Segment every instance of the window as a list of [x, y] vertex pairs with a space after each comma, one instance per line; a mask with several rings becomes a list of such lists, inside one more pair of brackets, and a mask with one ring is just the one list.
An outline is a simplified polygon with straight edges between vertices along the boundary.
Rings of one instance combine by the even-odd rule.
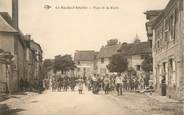
[[136, 70], [139, 71], [141, 70], [141, 66], [139, 65], [137, 65]]
[[27, 47], [26, 52], [26, 61], [30, 61], [29, 49]]
[[157, 44], [157, 48], [160, 48], [160, 41], [158, 41]]
[[170, 79], [170, 83], [173, 85], [177, 84], [176, 83], [176, 65], [174, 64], [176, 64], [174, 60], [175, 59], [170, 59], [169, 62], [169, 67]]
[[96, 69], [97, 71], [98, 67], [95, 63], [94, 68], [95, 71]]
[[145, 59], [145, 56], [143, 55], [141, 55], [141, 59]]
[[2, 66], [4, 65], [0, 64], [0, 70], [1, 74], [3, 71], [3, 67]]
[[94, 59], [96, 60], [97, 59], [97, 55], [94, 55]]
[[176, 20], [175, 11], [170, 17], [170, 25], [171, 35], [171, 39], [169, 40], [174, 40], [175, 38], [175, 33], [176, 27], [175, 29], [176, 24]]
[[104, 58], [101, 58], [101, 63], [104, 63]]
[[169, 18], [165, 20], [165, 28], [164, 29], [165, 39], [167, 42], [170, 38], [169, 27]]

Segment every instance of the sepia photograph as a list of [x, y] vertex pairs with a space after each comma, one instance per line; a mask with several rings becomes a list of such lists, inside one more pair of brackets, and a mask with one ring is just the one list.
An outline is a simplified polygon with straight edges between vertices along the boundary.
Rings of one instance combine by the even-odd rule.
[[184, 0], [0, 0], [0, 115], [184, 115]]

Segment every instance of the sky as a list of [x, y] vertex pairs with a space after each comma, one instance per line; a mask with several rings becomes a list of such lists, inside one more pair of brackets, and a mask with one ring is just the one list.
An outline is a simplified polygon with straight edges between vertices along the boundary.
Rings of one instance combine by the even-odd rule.
[[[137, 33], [142, 42], [147, 40], [145, 25], [147, 20], [144, 14], [145, 11], [150, 10], [163, 9], [167, 4], [169, 0], [19, 0], [19, 26], [24, 34], [31, 34], [33, 39], [41, 45], [44, 52], [43, 54], [44, 58], [54, 58], [54, 56], [59, 55], [69, 54], [73, 55], [76, 50], [94, 50], [99, 51], [102, 46], [106, 44], [107, 40], [116, 38], [121, 42], [133, 42], [133, 41]], [[120, 8], [118, 9], [111, 10], [103, 9], [55, 9], [54, 6], [86, 6], [90, 7], [97, 6], [115, 6]], [[0, 11], [8, 11], [11, 15], [11, 0], [0, 0]], [[44, 5], [49, 5], [53, 7], [48, 10], [44, 8]]]

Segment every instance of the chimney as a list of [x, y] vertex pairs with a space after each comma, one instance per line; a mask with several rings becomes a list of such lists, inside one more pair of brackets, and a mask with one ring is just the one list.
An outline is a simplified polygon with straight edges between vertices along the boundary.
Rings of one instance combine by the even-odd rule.
[[26, 40], [31, 40], [31, 35], [27, 34], [28, 35], [25, 35]]
[[13, 27], [17, 30], [19, 30], [18, 24], [19, 26], [18, 21], [18, 0], [12, 0], [12, 17]]

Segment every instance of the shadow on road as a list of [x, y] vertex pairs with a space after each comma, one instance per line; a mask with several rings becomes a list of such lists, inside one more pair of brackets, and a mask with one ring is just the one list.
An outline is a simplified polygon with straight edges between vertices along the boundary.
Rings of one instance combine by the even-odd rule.
[[16, 108], [17, 109], [12, 109], [7, 106], [9, 105], [4, 104], [0, 104], [0, 115], [18, 115], [19, 112], [24, 111], [26, 111], [24, 109]]
[[11, 97], [5, 96], [1, 96], [0, 98], [0, 102], [4, 101], [9, 99]]
[[14, 92], [13, 95], [27, 95], [27, 93], [25, 92]]
[[31, 101], [31, 103], [38, 103], [40, 101]]

